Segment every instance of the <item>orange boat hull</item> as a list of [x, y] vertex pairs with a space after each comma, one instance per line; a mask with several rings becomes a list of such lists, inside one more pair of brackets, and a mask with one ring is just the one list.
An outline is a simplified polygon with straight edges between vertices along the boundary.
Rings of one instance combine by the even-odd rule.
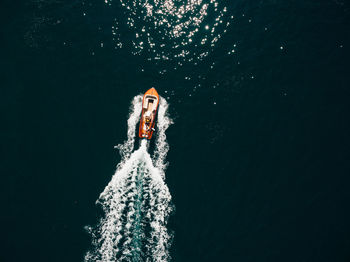
[[139, 137], [142, 138], [151, 139], [153, 134], [156, 120], [157, 113], [159, 102], [159, 96], [155, 88], [151, 88], [144, 94], [142, 103], [142, 107], [141, 118], [139, 128]]

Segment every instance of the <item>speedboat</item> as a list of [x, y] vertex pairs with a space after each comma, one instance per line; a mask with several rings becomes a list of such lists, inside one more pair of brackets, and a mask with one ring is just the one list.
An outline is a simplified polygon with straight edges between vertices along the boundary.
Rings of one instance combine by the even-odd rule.
[[159, 103], [159, 96], [155, 88], [151, 88], [144, 94], [142, 104], [142, 110], [140, 123], [139, 128], [139, 137], [142, 138], [151, 139], [152, 136], [155, 129], [154, 130], [156, 120], [156, 116]]

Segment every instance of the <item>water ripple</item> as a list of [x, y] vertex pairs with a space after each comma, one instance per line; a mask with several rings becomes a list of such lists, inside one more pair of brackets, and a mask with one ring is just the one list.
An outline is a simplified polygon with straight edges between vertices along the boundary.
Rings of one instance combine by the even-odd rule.
[[[116, 18], [115, 23], [112, 27], [112, 32], [117, 47], [121, 48], [126, 44], [132, 44], [132, 53], [135, 55], [146, 54], [148, 60], [153, 61], [176, 61], [179, 66], [186, 62], [196, 62], [201, 60], [208, 56], [224, 33], [230, 23], [225, 18], [227, 8], [223, 5], [225, 1], [219, 2], [212, 0], [208, 1], [202, 0], [190, 0], [186, 1], [170, 0], [119, 0], [125, 14], [124, 21]], [[126, 25], [131, 35], [126, 36], [119, 28]], [[111, 5], [114, 0], [105, 0], [106, 4]]]

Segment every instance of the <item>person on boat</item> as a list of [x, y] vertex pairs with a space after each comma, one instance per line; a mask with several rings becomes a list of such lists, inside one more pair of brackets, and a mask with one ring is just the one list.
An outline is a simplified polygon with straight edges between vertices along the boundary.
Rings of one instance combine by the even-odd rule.
[[150, 130], [151, 128], [151, 122], [152, 118], [151, 117], [151, 113], [150, 111], [146, 111], [144, 115], [144, 129], [146, 132]]
[[148, 124], [150, 124], [152, 119], [151, 116], [151, 112], [150, 111], [146, 111], [145, 114], [145, 122]]

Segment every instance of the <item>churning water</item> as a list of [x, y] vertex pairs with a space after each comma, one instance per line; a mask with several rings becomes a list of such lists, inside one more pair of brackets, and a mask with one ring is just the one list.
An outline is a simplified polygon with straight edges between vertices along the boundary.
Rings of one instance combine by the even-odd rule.
[[131, 111], [128, 121], [128, 140], [123, 144], [116, 147], [120, 150], [122, 158], [113, 177], [96, 202], [102, 206], [105, 215], [96, 228], [88, 227], [93, 239], [93, 249], [85, 255], [85, 261], [169, 261], [169, 249], [172, 238], [166, 227], [168, 218], [173, 209], [169, 190], [165, 182], [165, 171], [166, 165], [165, 158], [169, 149], [166, 139], [165, 131], [172, 122], [167, 113], [168, 105], [164, 99], [160, 98], [154, 154], [152, 158], [148, 151], [148, 140], [142, 140], [139, 149], [134, 151], [136, 128], [141, 111], [142, 95], [134, 97], [132, 102]]

